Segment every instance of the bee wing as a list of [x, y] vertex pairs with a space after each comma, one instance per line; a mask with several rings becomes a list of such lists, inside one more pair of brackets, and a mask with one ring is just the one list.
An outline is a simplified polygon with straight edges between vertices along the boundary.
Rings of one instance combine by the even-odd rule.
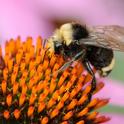
[[90, 45], [101, 47], [115, 50], [119, 51], [123, 51], [124, 53], [124, 27], [123, 27], [116, 25], [113, 25], [109, 26], [102, 26], [88, 27], [89, 33], [89, 38], [85, 39], [82, 41], [81, 42], [85, 44]]

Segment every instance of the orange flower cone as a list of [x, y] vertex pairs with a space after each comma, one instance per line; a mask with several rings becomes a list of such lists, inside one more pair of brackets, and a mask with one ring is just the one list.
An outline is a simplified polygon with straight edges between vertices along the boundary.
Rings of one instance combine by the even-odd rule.
[[81, 75], [85, 70], [82, 64], [77, 61], [75, 65], [68, 67], [65, 71], [58, 73], [54, 73], [66, 62], [61, 55], [56, 55], [52, 52], [49, 57], [49, 53], [46, 48], [43, 48], [42, 43], [42, 38], [38, 36], [36, 46], [32, 45], [33, 39], [29, 36], [25, 42], [21, 42], [21, 38], [19, 36], [16, 40], [12, 39], [6, 43], [5, 48], [5, 54], [3, 57], [1, 46], [0, 49], [0, 123], [4, 119], [6, 123], [12, 120], [15, 122], [30, 124], [99, 124], [108, 121], [110, 118], [100, 115], [100, 113], [96, 110], [106, 105], [109, 101], [109, 99], [101, 99], [93, 97], [92, 96], [100, 91], [104, 87], [104, 83], [98, 81], [95, 91], [91, 91], [92, 87], [91, 83], [87, 83], [92, 80], [92, 76], [88, 73], [87, 75]]

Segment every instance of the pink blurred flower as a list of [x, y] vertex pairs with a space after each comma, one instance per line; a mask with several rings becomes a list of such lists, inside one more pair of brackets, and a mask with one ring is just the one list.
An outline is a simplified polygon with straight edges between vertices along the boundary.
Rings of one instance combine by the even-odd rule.
[[117, 81], [107, 78], [105, 79], [99, 79], [104, 82], [105, 82], [105, 86], [99, 93], [98, 95], [97, 93], [98, 96], [104, 98], [105, 97], [110, 98], [110, 104], [116, 105], [124, 107], [124, 87], [121, 82]]
[[107, 24], [115, 24], [124, 25], [124, 20], [123, 22], [124, 17], [123, 15], [124, 1], [122, 0], [106, 0], [102, 1], [98, 0], [62, 0], [61, 1], [55, 0], [51, 0], [49, 3], [49, 0], [37, 0], [37, 7], [38, 5], [41, 11], [43, 10], [49, 18], [62, 18], [60, 19], [67, 18], [72, 18], [76, 20], [79, 20], [83, 22], [85, 21], [87, 25], [88, 24], [94, 25]]
[[124, 21], [123, 10], [123, 5], [124, 5], [122, 0], [103, 0], [105, 1], [93, 0], [95, 1], [90, 0], [84, 1], [86, 0], [67, 0], [69, 1], [63, 0], [60, 1], [56, 0], [50, 0], [52, 1], [46, 0], [36, 0], [38, 1], [30, 0], [17, 0], [19, 1], [14, 0], [8, 1], [10, 0], [5, 0], [0, 2], [0, 38], [5, 40], [12, 37], [16, 37], [18, 35], [22, 35], [20, 36], [25, 37], [28, 35], [35, 37], [40, 34], [44, 37], [50, 36], [53, 29], [53, 25], [49, 22], [51, 21], [48, 20], [56, 18], [60, 19], [67, 18], [67, 19], [72, 18], [76, 20], [80, 20], [82, 22], [86, 22], [86, 24], [94, 25], [105, 24], [115, 24], [124, 25], [123, 19]]
[[105, 114], [107, 115], [112, 118], [111, 119], [111, 120], [105, 123], [106, 124], [123, 124], [124, 120], [124, 115], [119, 114], [121, 115], [117, 114]]
[[[49, 35], [49, 32], [51, 32], [52, 26], [51, 24], [47, 22], [47, 20], [42, 17], [42, 13], [41, 16], [37, 11], [37, 6], [34, 5], [33, 2], [25, 0], [17, 0], [19, 1], [14, 0], [8, 1], [10, 0], [6, 0], [1, 2], [0, 3], [0, 39], [4, 40], [8, 39], [12, 37], [14, 38], [18, 36], [19, 35], [21, 35], [22, 38], [24, 38], [30, 35], [31, 36], [35, 38], [36, 37], [42, 34], [43, 38], [44, 37]], [[46, 28], [49, 27], [49, 30]]]

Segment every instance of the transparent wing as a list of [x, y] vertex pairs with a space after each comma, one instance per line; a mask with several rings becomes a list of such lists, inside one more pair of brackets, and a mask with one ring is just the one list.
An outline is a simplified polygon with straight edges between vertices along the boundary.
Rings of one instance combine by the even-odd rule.
[[124, 27], [119, 26], [115, 25], [110, 25], [112, 26], [99, 26], [91, 27], [87, 27], [89, 31], [89, 38], [81, 40], [80, 43], [90, 45], [96, 46], [100, 47], [107, 48], [119, 51], [123, 51], [124, 53]]

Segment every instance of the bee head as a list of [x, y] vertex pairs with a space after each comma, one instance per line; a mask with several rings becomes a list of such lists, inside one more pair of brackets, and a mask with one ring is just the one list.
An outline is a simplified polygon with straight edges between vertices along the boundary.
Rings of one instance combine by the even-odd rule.
[[73, 42], [73, 44], [78, 44], [78, 41], [81, 39], [88, 37], [88, 32], [86, 28], [86, 27], [76, 23], [67, 23], [63, 25], [60, 27], [60, 32], [63, 39], [64, 44], [68, 46]]
[[60, 42], [58, 42], [54, 41], [54, 46], [55, 54], [61, 54], [59, 53], [63, 54], [64, 53], [63, 44]]

